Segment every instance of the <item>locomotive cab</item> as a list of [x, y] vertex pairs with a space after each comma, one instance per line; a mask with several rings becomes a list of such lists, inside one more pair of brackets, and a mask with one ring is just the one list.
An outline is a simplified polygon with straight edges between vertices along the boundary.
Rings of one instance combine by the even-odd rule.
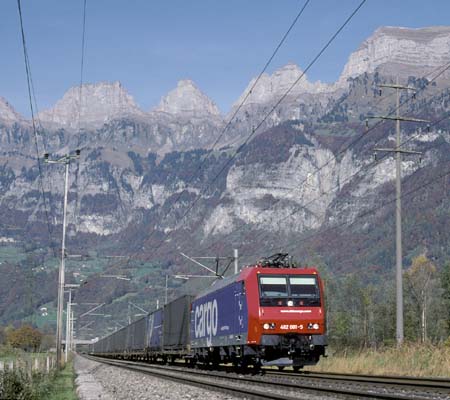
[[[274, 263], [261, 263], [253, 268], [246, 280], [247, 292], [247, 299], [257, 299], [257, 301], [251, 301], [248, 306], [249, 314], [248, 344], [253, 344], [262, 365], [291, 366], [297, 369], [305, 365], [315, 365], [319, 360], [320, 356], [325, 354], [325, 348], [327, 344], [322, 283], [316, 269], [312, 268], [296, 268], [284, 262]], [[288, 256], [283, 254], [276, 256]]]

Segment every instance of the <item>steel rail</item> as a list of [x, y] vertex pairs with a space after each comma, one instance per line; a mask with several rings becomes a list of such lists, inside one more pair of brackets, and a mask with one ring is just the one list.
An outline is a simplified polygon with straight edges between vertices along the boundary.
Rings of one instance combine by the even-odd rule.
[[159, 378], [171, 380], [176, 382], [211, 390], [233, 394], [239, 396], [249, 396], [252, 398], [266, 400], [299, 400], [298, 397], [291, 397], [284, 395], [280, 395], [275, 393], [259, 391], [252, 388], [238, 387], [228, 384], [216, 382], [209, 377], [200, 378], [194, 377], [195, 373], [187, 374], [186, 378], [181, 375], [179, 369], [176, 369], [153, 365], [142, 365], [142, 363], [113, 360], [88, 356], [88, 359], [98, 362], [121, 368], [154, 376]]
[[369, 383], [378, 383], [394, 385], [414, 386], [422, 388], [445, 389], [450, 390], [450, 379], [442, 378], [420, 377], [405, 376], [391, 375], [393, 376], [385, 375], [351, 374], [328, 372], [311, 372], [307, 371], [297, 372], [297, 373], [288, 371], [284, 372], [267, 369], [264, 371], [271, 375], [283, 377], [283, 376], [296, 378], [297, 377], [324, 379], [344, 381], [342, 380], [355, 381]]
[[[405, 393], [403, 384], [397, 384], [390, 381], [370, 381], [367, 377], [365, 381], [360, 381], [346, 377], [341, 379], [336, 376], [332, 379], [322, 378], [326, 383], [318, 381], [314, 383], [304, 381], [309, 376], [301, 374], [277, 373], [278, 377], [290, 378], [295, 376], [295, 381], [277, 380], [267, 380], [260, 376], [256, 376], [237, 374], [230, 376], [228, 372], [226, 375], [217, 371], [193, 370], [188, 368], [147, 364], [142, 362], [137, 362], [113, 360], [89, 356], [91, 360], [160, 377], [215, 390], [225, 391], [239, 395], [250, 395], [254, 398], [263, 399], [284, 399], [291, 400], [293, 397], [267, 391], [269, 387], [273, 389], [287, 391], [299, 390], [324, 394], [344, 395], [348, 397], [384, 399], [396, 400], [401, 399], [428, 400], [450, 396], [450, 387], [444, 387], [445, 392], [433, 392], [419, 393], [409, 390]], [[339, 382], [346, 384], [356, 384], [363, 383], [376, 385], [365, 388], [344, 388], [336, 386]], [[439, 387], [417, 386], [421, 389], [439, 389]], [[229, 384], [216, 382], [212, 378], [230, 382]], [[266, 390], [256, 390], [254, 386], [263, 386]], [[247, 387], [235, 386], [236, 383], [247, 385]], [[395, 390], [399, 393], [390, 393], [386, 391]], [[380, 388], [380, 384], [385, 385]]]

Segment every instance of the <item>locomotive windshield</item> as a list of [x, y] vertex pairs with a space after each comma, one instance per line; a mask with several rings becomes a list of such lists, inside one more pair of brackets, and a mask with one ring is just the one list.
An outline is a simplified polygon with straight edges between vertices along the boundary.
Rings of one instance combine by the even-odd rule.
[[312, 275], [294, 276], [290, 275], [284, 276], [265, 275], [259, 276], [260, 300], [260, 306], [320, 306], [320, 293], [316, 275]]

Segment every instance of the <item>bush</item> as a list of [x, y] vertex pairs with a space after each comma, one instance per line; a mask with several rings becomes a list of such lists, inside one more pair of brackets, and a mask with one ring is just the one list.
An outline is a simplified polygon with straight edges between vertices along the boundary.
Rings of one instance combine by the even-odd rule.
[[46, 375], [39, 373], [35, 373], [30, 377], [24, 370], [16, 370], [12, 371], [5, 371], [0, 373], [0, 399], [11, 400], [38, 400], [46, 398], [50, 391], [50, 379]]

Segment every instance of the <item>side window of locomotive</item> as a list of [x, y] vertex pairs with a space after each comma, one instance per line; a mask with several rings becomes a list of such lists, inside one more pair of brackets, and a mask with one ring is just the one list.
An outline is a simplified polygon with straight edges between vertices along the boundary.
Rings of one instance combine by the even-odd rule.
[[262, 276], [260, 278], [260, 298], [279, 298], [288, 296], [287, 286], [287, 282], [286, 277]]

